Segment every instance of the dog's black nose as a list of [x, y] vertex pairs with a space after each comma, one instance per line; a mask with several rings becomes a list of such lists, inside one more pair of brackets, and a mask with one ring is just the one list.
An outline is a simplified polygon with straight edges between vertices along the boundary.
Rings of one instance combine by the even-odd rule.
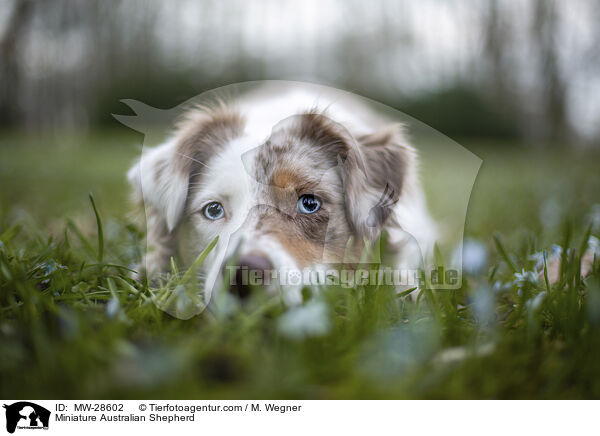
[[227, 263], [225, 274], [229, 274], [230, 291], [242, 299], [248, 297], [251, 293], [253, 287], [270, 284], [271, 277], [271, 273], [273, 269], [273, 265], [265, 253], [256, 252], [252, 252], [238, 258], [234, 265]]

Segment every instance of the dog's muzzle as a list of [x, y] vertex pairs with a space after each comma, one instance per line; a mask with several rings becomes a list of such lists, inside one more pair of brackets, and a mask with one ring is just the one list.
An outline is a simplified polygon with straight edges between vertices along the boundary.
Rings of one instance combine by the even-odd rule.
[[273, 265], [266, 254], [259, 252], [253, 252], [240, 256], [236, 259], [225, 263], [223, 274], [228, 278], [229, 284], [229, 290], [235, 295], [243, 299], [247, 298], [252, 292], [253, 288], [270, 285], [271, 279], [271, 274], [273, 270]]

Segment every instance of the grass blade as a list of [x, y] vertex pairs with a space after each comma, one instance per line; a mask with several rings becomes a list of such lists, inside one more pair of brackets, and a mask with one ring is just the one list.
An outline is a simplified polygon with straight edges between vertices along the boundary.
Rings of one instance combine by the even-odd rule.
[[498, 251], [514, 274], [517, 270], [515, 266], [511, 260], [509, 256], [505, 250], [502, 243], [501, 242], [500, 237], [498, 233], [494, 233], [493, 238]]
[[92, 193], [90, 193], [89, 198], [91, 202], [95, 216], [97, 225], [98, 243], [98, 251], [97, 253], [98, 261], [101, 265], [103, 263], [104, 253], [104, 240], [103, 229], [101, 219], [96, 206]]
[[197, 270], [202, 264], [208, 255], [216, 245], [218, 241], [219, 237], [217, 235], [213, 240], [200, 254], [193, 263], [191, 267], [187, 270], [182, 279], [181, 282], [184, 283], [188, 282], [195, 275]]

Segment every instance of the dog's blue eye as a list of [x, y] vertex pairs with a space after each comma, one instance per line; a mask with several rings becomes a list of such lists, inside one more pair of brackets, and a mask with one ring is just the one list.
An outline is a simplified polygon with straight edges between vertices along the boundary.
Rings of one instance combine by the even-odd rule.
[[206, 205], [203, 209], [204, 216], [211, 220], [217, 220], [223, 217], [225, 213], [224, 208], [221, 203], [217, 202], [211, 202]]
[[297, 206], [299, 213], [310, 214], [317, 212], [321, 206], [321, 200], [313, 195], [309, 194], [306, 194], [301, 196], [298, 200]]

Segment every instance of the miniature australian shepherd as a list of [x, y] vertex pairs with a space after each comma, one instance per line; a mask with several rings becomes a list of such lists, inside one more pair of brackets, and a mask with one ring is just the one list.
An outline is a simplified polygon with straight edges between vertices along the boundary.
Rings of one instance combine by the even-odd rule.
[[[436, 239], [436, 227], [428, 212], [419, 179], [417, 151], [409, 142], [402, 125], [385, 117], [353, 94], [314, 85], [278, 84], [259, 88], [236, 97], [225, 97], [188, 108], [177, 124], [171, 137], [157, 147], [145, 150], [128, 175], [138, 201], [142, 202], [146, 212], [148, 251], [142, 266], [149, 278], [169, 271], [171, 257], [189, 265], [218, 235], [218, 242], [198, 271], [207, 288], [220, 288], [227, 271], [258, 271], [265, 283], [265, 292], [283, 292], [286, 302], [293, 303], [302, 299], [297, 286], [281, 287], [277, 280], [265, 280], [271, 271], [318, 270], [331, 265], [355, 266], [385, 233], [385, 242], [380, 260], [400, 268], [417, 268], [427, 261]], [[243, 297], [251, 292], [250, 287], [233, 282], [228, 288]]]

